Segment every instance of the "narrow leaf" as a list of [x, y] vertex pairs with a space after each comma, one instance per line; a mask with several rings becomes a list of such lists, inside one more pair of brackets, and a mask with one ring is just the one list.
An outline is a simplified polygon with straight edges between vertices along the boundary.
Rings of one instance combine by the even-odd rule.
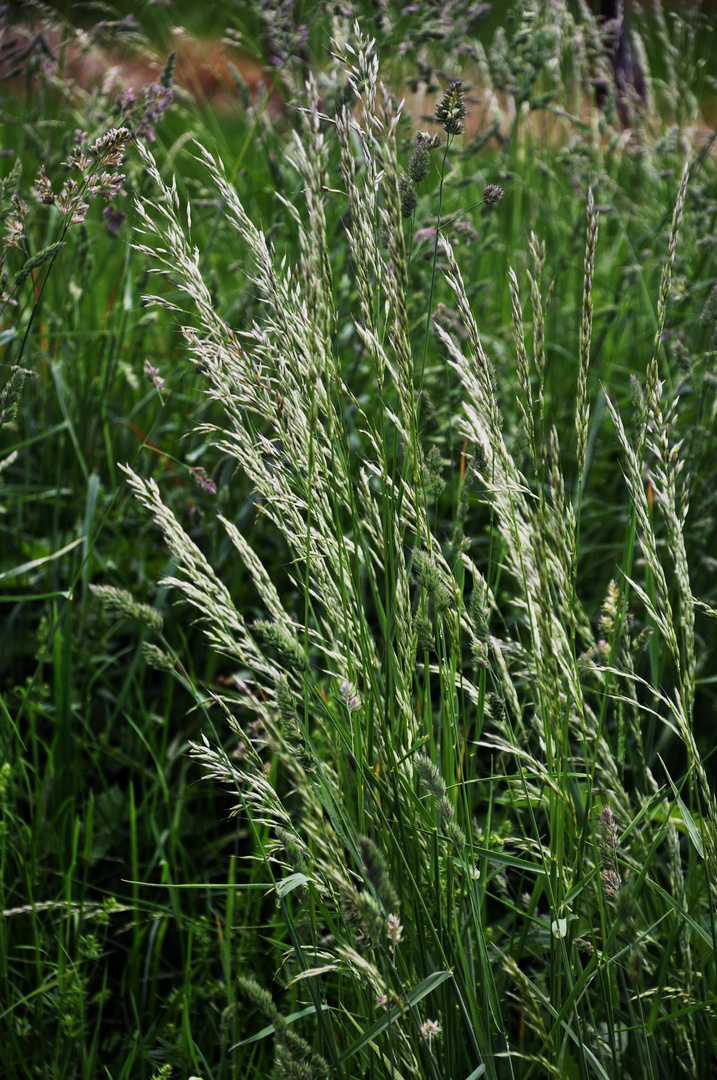
[[689, 836], [700, 857], [704, 859], [704, 848], [702, 838], [691, 814], [688, 808], [682, 799], [678, 790], [666, 769], [666, 773], [681, 815]]
[[277, 884], [276, 890], [279, 897], [283, 898], [293, 891], [297, 888], [308, 884], [310, 880], [306, 875], [297, 872], [290, 875]]

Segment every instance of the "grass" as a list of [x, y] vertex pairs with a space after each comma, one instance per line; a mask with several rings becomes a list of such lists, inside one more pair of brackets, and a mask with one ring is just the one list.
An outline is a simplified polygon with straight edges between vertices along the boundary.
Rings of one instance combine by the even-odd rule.
[[[0, 1061], [8, 1077], [430, 1077], [434, 1079], [710, 1075], [716, 1055], [714, 712], [714, 463], [717, 186], [712, 137], [694, 127], [710, 70], [697, 62], [712, 27], [696, 15], [633, 17], [634, 46], [652, 77], [629, 136], [610, 97], [602, 113], [591, 102], [600, 67], [599, 30], [586, 7], [522, 3], [489, 42], [466, 14], [437, 26], [427, 4], [408, 21], [389, 5], [374, 42], [341, 13], [306, 12], [307, 31], [269, 10], [256, 48], [276, 57], [282, 111], [240, 85], [232, 119], [171, 89], [173, 63], [136, 103], [107, 82], [81, 90], [39, 51], [21, 56], [25, 96], [4, 95], [4, 220], [2, 354], [1, 734]], [[451, 88], [435, 123], [397, 106], [412, 78], [443, 89], [460, 62], [465, 83]], [[504, 95], [490, 140], [470, 125], [492, 111], [491, 88]], [[60, 17], [38, 7], [35, 29], [48, 30]]]

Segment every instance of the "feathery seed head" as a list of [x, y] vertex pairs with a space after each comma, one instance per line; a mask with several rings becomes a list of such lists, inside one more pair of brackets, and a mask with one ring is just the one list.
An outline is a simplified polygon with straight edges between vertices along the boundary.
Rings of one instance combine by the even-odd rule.
[[283, 727], [296, 722], [295, 696], [289, 685], [286, 675], [281, 675], [277, 680], [275, 687], [276, 696], [280, 719]]
[[361, 836], [358, 841], [359, 851], [363, 862], [366, 878], [373, 886], [381, 902], [386, 910], [393, 911], [397, 910], [400, 905], [400, 900], [390, 880], [387, 864], [382, 851], [372, 839], [366, 836]]
[[159, 390], [163, 389], [165, 382], [164, 378], [160, 374], [158, 368], [154, 367], [148, 359], [144, 363], [144, 370], [146, 378]]
[[638, 377], [634, 373], [630, 373], [630, 385], [632, 402], [636, 425], [639, 431], [645, 422], [647, 407], [645, 393]]
[[[598, 624], [599, 631], [605, 637], [609, 637], [614, 628], [618, 610], [619, 594], [619, 587], [616, 581], [612, 579], [609, 584], [607, 593], [602, 606], [601, 615]], [[605, 808], [609, 811], [609, 806]]]
[[190, 476], [197, 486], [202, 488], [210, 494], [216, 494], [217, 490], [216, 485], [212, 479], [207, 474], [205, 469], [200, 466], [194, 466], [189, 469]]
[[284, 662], [302, 671], [308, 669], [308, 660], [302, 647], [297, 640], [279, 625], [263, 620], [257, 620], [252, 627], [253, 635], [265, 645], [275, 650]]
[[[450, 819], [445, 820], [444, 825], [444, 830], [447, 837], [453, 844], [457, 851], [461, 852], [466, 848], [466, 838], [464, 832], [451, 816]], [[451, 808], [451, 814], [453, 814], [452, 806]]]
[[298, 838], [291, 830], [281, 827], [277, 827], [276, 832], [277, 837], [286, 855], [287, 860], [292, 869], [296, 872], [307, 874], [309, 868], [306, 856], [306, 850], [304, 846]]
[[248, 977], [238, 976], [237, 981], [239, 988], [255, 1007], [259, 1009], [267, 1018], [271, 1018], [272, 1022], [277, 1026], [276, 1021], [283, 1019], [278, 1012], [271, 996], [268, 991], [264, 990], [256, 981]]
[[171, 673], [175, 671], [176, 663], [174, 659], [153, 643], [144, 641], [141, 646], [141, 654], [144, 660], [148, 665], [156, 670]]
[[396, 945], [401, 942], [403, 933], [403, 928], [400, 922], [397, 914], [389, 914], [387, 921], [387, 933], [392, 953]]
[[161, 631], [163, 624], [163, 618], [160, 612], [148, 605], [136, 601], [128, 591], [112, 586], [95, 585], [91, 584], [90, 590], [100, 603], [105, 612], [117, 617], [132, 618], [137, 619], [154, 631]]

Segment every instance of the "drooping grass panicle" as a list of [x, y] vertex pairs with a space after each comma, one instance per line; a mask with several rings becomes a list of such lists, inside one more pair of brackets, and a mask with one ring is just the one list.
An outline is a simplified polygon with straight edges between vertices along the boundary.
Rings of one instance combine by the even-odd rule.
[[[318, 337], [316, 352], [331, 357], [329, 346], [334, 324], [332, 275], [326, 237], [326, 223], [324, 207], [324, 189], [326, 185], [326, 148], [320, 120], [318, 91], [315, 77], [311, 73], [306, 83], [307, 108], [303, 112], [305, 135], [304, 139], [295, 131], [291, 161], [304, 181], [304, 193], [307, 209], [307, 228], [298, 220], [299, 241], [302, 255], [301, 264], [304, 297]], [[279, 194], [280, 198], [288, 209], [292, 204]]]
[[117, 588], [113, 586], [91, 585], [90, 588], [93, 594], [99, 601], [104, 610], [115, 616], [138, 619], [154, 631], [161, 631], [163, 623], [162, 614], [150, 605], [138, 603], [127, 590]]
[[166, 543], [176, 559], [180, 576], [169, 576], [164, 583], [175, 587], [198, 612], [209, 639], [217, 649], [249, 668], [255, 676], [266, 678], [268, 687], [272, 685], [280, 675], [280, 669], [266, 659], [263, 653], [255, 645], [243, 618], [236, 608], [226, 587], [218, 578], [206, 558], [181, 527], [170, 509], [162, 502], [158, 486], [153, 479], [145, 481], [128, 466], [124, 466], [123, 470], [133, 491], [150, 513], [162, 532]]

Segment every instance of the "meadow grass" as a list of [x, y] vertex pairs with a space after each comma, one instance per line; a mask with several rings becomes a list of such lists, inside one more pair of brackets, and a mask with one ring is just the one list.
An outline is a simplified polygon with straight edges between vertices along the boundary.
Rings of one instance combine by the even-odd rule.
[[[595, 81], [609, 78], [601, 30], [587, 6], [524, 1], [486, 43], [477, 9], [438, 21], [428, 4], [409, 17], [388, 3], [376, 25], [318, 7], [305, 28], [278, 6], [251, 11], [277, 75], [252, 98], [238, 75], [232, 119], [174, 89], [172, 57], [145, 93], [128, 94], [109, 78], [84, 91], [39, 46], [18, 55], [26, 95], [4, 98], [2, 304], [2, 629], [0, 897], [0, 1060], [8, 1077], [433, 1077], [708, 1077], [714, 1065], [716, 822], [713, 764], [714, 516], [717, 177], [710, 135], [696, 130], [707, 68], [698, 62], [710, 25], [696, 14], [633, 13], [633, 46], [647, 74], [647, 99], [592, 103]], [[135, 24], [100, 25], [89, 40], [39, 4], [33, 29], [94, 49], [103, 34], [148, 49]], [[430, 119], [412, 114], [410, 86], [435, 89]], [[271, 82], [287, 104], [272, 108]]]

